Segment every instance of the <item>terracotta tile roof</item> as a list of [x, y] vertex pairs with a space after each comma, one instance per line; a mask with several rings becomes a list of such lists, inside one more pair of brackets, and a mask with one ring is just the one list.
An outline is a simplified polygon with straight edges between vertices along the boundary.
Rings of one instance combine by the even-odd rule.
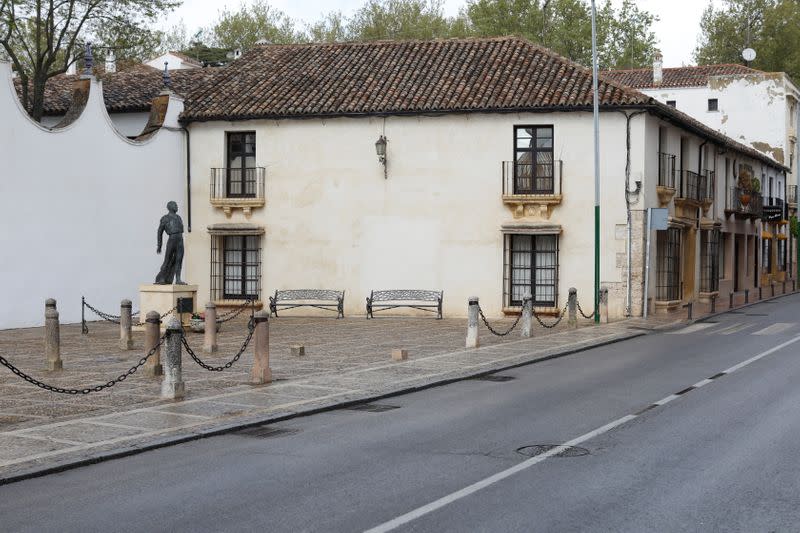
[[712, 65], [664, 68], [662, 72], [662, 82], [658, 86], [653, 83], [652, 68], [620, 70], [607, 70], [602, 72], [602, 76], [629, 87], [641, 89], [646, 88], [669, 87], [702, 87], [706, 86], [710, 77], [725, 75], [742, 75], [762, 73], [761, 71], [737, 64], [718, 64]]
[[[103, 82], [104, 101], [109, 112], [144, 112], [149, 111], [152, 99], [163, 89], [162, 71], [146, 65], [138, 65], [133, 68], [118, 72], [100, 74], [97, 78]], [[73, 85], [78, 76], [72, 75], [60, 75], [48, 80], [45, 89], [45, 115], [64, 115], [69, 108], [72, 101]], [[207, 68], [170, 70], [171, 86], [173, 91], [187, 99], [196, 91], [200, 89], [211, 79], [219, 68]], [[21, 85], [18, 78], [14, 80], [18, 94], [21, 98]]]
[[[224, 69], [207, 89], [189, 102], [184, 115], [187, 120], [309, 117], [396, 113], [507, 111], [541, 108], [584, 109], [592, 106], [591, 70], [521, 38], [496, 38], [417, 41], [382, 41], [362, 43], [281, 45], [259, 45]], [[623, 106], [647, 103], [648, 97], [613, 82], [601, 81], [600, 87], [601, 104]]]

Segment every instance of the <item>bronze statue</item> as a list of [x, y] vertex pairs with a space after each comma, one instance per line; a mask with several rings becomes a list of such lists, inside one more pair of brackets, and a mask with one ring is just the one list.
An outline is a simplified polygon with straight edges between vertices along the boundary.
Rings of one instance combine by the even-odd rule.
[[167, 205], [168, 213], [161, 218], [157, 233], [157, 253], [160, 254], [162, 247], [162, 235], [165, 231], [169, 236], [163, 263], [155, 281], [156, 284], [172, 284], [174, 278], [174, 283], [180, 285], [187, 284], [181, 280], [181, 269], [184, 252], [183, 235], [184, 229], [182, 219], [177, 213], [178, 207], [176, 201], [170, 201]]

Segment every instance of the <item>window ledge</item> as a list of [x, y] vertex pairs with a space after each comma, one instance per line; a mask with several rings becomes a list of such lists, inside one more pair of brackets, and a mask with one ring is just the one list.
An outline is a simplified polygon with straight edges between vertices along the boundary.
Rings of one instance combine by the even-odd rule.
[[232, 210], [240, 207], [243, 211], [245, 217], [250, 218], [253, 208], [262, 207], [265, 205], [265, 198], [211, 198], [210, 202], [212, 206], [222, 208], [225, 214], [229, 219], [232, 215]]

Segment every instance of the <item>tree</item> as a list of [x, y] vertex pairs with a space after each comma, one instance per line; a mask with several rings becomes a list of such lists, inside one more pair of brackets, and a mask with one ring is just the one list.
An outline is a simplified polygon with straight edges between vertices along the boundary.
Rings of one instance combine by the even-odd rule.
[[145, 24], [156, 20], [160, 14], [179, 5], [179, 0], [0, 0], [0, 44], [5, 55], [12, 63], [21, 81], [22, 102], [25, 108], [35, 120], [40, 121], [43, 113], [45, 85], [48, 79], [65, 72], [79, 58], [82, 41], [91, 42], [95, 36], [125, 34], [129, 36], [149, 34]]
[[[585, 0], [469, 0], [465, 11], [474, 34], [485, 36], [519, 35], [580, 63], [587, 65], [591, 63], [591, 13], [589, 3]], [[618, 12], [609, 0], [597, 11], [598, 54], [601, 68], [616, 68], [622, 66], [638, 67], [650, 65], [655, 52], [656, 40], [651, 27], [656, 18], [648, 12], [639, 9], [633, 0], [625, 0]]]
[[322, 19], [306, 27], [306, 37], [312, 42], [337, 42], [350, 40], [349, 31], [346, 19], [340, 11], [335, 11], [324, 15]]
[[246, 50], [250, 48], [260, 40], [264, 40], [277, 44], [287, 44], [303, 41], [303, 33], [297, 30], [295, 22], [283, 12], [271, 6], [264, 0], [257, 0], [250, 5], [242, 4], [239, 10], [235, 12], [224, 10], [212, 31], [215, 44], [219, 47], [229, 49], [241, 48]]
[[443, 13], [443, 0], [368, 0], [366, 4], [356, 11], [348, 23], [348, 33], [352, 39], [366, 41], [384, 39], [423, 39], [444, 38], [453, 36], [453, 29], [460, 26], [456, 24], [454, 19], [447, 18]]

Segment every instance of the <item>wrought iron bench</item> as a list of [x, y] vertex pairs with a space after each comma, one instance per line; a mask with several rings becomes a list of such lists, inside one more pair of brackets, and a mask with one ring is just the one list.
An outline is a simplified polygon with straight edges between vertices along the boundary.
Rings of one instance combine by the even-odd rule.
[[423, 290], [381, 290], [377, 291], [373, 290], [370, 296], [366, 298], [366, 306], [367, 318], [374, 318], [373, 313], [374, 312], [402, 307], [412, 308], [437, 313], [437, 319], [442, 319], [442, 309], [443, 291]]
[[[300, 307], [310, 307], [337, 312], [337, 319], [344, 317], [343, 307], [344, 297], [344, 291], [321, 289], [295, 289], [293, 290], [276, 290], [275, 295], [269, 297], [270, 315], [278, 316], [278, 308], [285, 310]], [[326, 302], [336, 302], [334, 303], [324, 303]]]

